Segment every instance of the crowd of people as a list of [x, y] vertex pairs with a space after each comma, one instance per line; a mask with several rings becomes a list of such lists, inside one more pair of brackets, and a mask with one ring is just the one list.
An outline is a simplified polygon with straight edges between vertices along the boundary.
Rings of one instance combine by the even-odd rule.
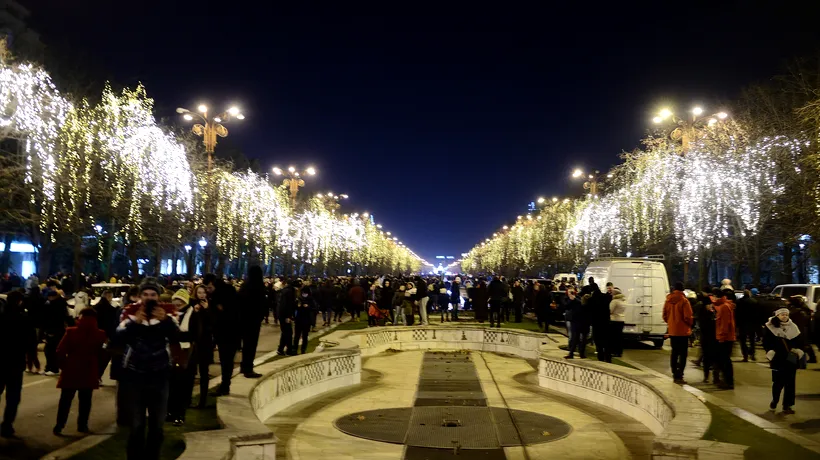
[[740, 342], [742, 362], [756, 361], [755, 344], [761, 343], [771, 370], [772, 384], [772, 398], [769, 408], [774, 411], [781, 402], [783, 414], [794, 414], [797, 369], [805, 368], [807, 363], [817, 363], [812, 343], [817, 343], [816, 330], [813, 326], [813, 313], [802, 296], [792, 296], [784, 306], [781, 299], [759, 295], [757, 289], [744, 290], [742, 296], [738, 296], [728, 280], [724, 280], [719, 288], [708, 287], [699, 292], [687, 290], [678, 282], [664, 304], [664, 319], [667, 323], [672, 350], [671, 365], [674, 381], [684, 385], [684, 370], [687, 363], [688, 348], [696, 344], [700, 346], [700, 356], [692, 363], [702, 369], [704, 384], [710, 381], [721, 389], [734, 390], [734, 373], [732, 356], [736, 342]]
[[[259, 378], [253, 367], [262, 323], [278, 324], [281, 331], [277, 353], [288, 356], [307, 352], [309, 332], [315, 330], [320, 314], [322, 327], [341, 321], [346, 312], [353, 322], [367, 320], [368, 326], [405, 325], [458, 321], [463, 311], [472, 311], [473, 320], [498, 328], [504, 322], [521, 322], [526, 311], [534, 313], [541, 331], [560, 320], [565, 321], [569, 338], [567, 359], [585, 358], [588, 339], [594, 341], [597, 359], [608, 362], [622, 354], [626, 299], [618, 287], [608, 282], [602, 291], [592, 277], [580, 290], [574, 281], [508, 280], [502, 276], [482, 278], [403, 276], [306, 278], [264, 277], [261, 267], [253, 266], [244, 280], [227, 279], [211, 274], [192, 280], [146, 278], [131, 287], [119, 301], [109, 289], [101, 292], [98, 299], [84, 287], [75, 291], [71, 278], [51, 279], [42, 284], [33, 276], [7, 294], [0, 306], [0, 391], [7, 394], [0, 435], [14, 438], [13, 424], [20, 401], [24, 371], [58, 377], [56, 384], [60, 391], [54, 434], [62, 436], [75, 395], [79, 401], [77, 431], [87, 433], [93, 391], [101, 387], [106, 369], [117, 383], [117, 423], [129, 430], [128, 457], [132, 459], [158, 459], [165, 422], [182, 425], [193, 400], [194, 384], [199, 380], [198, 408], [205, 407], [209, 388], [209, 367], [218, 353], [222, 378], [215, 395], [229, 394], [235, 355], [241, 350], [240, 372], [247, 378]], [[772, 370], [772, 410], [783, 396], [783, 412], [794, 413], [796, 369], [816, 360], [810, 341], [812, 313], [800, 296], [793, 297], [786, 308], [773, 308], [752, 289], [739, 298], [729, 284], [700, 292], [688, 291], [678, 282], [666, 300], [663, 311], [672, 350], [671, 365], [674, 381], [681, 384], [690, 346], [699, 345], [702, 351], [695, 364], [703, 368], [703, 377], [728, 390], [734, 387], [731, 353], [738, 340], [745, 361], [754, 360], [756, 343], [761, 341]], [[43, 344], [44, 367], [38, 357], [38, 345]]]

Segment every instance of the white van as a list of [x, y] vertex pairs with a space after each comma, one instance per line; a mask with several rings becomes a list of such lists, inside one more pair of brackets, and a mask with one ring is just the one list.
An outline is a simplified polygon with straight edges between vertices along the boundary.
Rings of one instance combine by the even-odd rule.
[[600, 289], [605, 290], [606, 282], [612, 282], [626, 297], [624, 336], [641, 340], [651, 340], [656, 347], [660, 348], [664, 341], [664, 335], [667, 331], [667, 326], [662, 317], [664, 304], [669, 291], [669, 283], [666, 269], [662, 262], [664, 256], [649, 256], [645, 258], [604, 257], [593, 259], [586, 269], [583, 279], [587, 281], [592, 276]]

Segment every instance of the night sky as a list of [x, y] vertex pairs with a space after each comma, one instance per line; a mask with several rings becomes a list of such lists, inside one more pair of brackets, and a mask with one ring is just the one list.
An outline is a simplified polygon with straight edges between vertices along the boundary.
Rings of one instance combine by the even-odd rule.
[[240, 105], [248, 118], [230, 126], [229, 140], [265, 166], [315, 165], [320, 174], [309, 181], [309, 192], [330, 190], [351, 195], [350, 211], [368, 211], [418, 254], [432, 261], [436, 255], [459, 255], [520, 213], [538, 196], [580, 195], [582, 186], [568, 178], [573, 167], [604, 170], [618, 162], [619, 152], [637, 147], [655, 111], [665, 102], [684, 110], [696, 103], [715, 110], [729, 106], [745, 86], [781, 74], [789, 58], [817, 53], [820, 43], [817, 2], [652, 2], [628, 7], [626, 2], [580, 2], [558, 6], [545, 2], [486, 2], [494, 8], [476, 9], [481, 2], [335, 2], [360, 6], [319, 7], [317, 2], [287, 2], [288, 6], [263, 6], [267, 2], [147, 1], [135, 2], [21, 0], [33, 12], [29, 22], [47, 45], [68, 47], [84, 56], [96, 77], [131, 85], [141, 81], [156, 101], [157, 117], [170, 117], [177, 106], [194, 108], [201, 100], [213, 106]]

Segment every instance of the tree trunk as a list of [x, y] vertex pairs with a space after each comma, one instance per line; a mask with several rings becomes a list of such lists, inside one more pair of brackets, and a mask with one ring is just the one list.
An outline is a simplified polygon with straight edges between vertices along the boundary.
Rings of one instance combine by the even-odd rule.
[[161, 245], [158, 241], [155, 246], [154, 263], [154, 276], [157, 277], [161, 275], [161, 270], [162, 260], [161, 258], [162, 254]]
[[227, 255], [220, 253], [218, 259], [218, 264], [216, 269], [216, 273], [219, 278], [222, 278], [225, 274], [225, 270], [227, 262]]
[[702, 248], [700, 248], [698, 254], [698, 290], [703, 290], [708, 283], [708, 271], [707, 256], [706, 251]]
[[177, 273], [178, 250], [175, 246], [174, 247], [172, 251], [172, 257], [171, 262], [172, 260], [171, 275], [176, 277]]
[[187, 264], [187, 271], [188, 279], [193, 279], [195, 274], [196, 266], [196, 251], [193, 247], [192, 249], [188, 251]]
[[780, 284], [788, 284], [792, 282], [793, 278], [793, 273], [794, 269], [792, 263], [793, 253], [793, 249], [791, 243], [783, 242], [783, 261], [781, 277]]
[[212, 273], [212, 248], [211, 244], [205, 245], [203, 259], [204, 263], [203, 270], [203, 275], [205, 274]]
[[82, 236], [76, 234], [73, 238], [73, 260], [72, 269], [73, 275], [75, 282], [76, 290], [80, 290], [82, 282], [81, 284], [79, 281], [82, 276], [83, 268]]
[[754, 236], [753, 248], [754, 254], [751, 262], [752, 264], [753, 285], [756, 287], [759, 287], [761, 283], [761, 271], [760, 248], [760, 239], [759, 235]]
[[4, 248], [1, 256], [0, 254], [0, 274], [9, 272], [9, 268], [11, 263], [10, 259], [11, 255], [10, 247], [12, 242], [13, 235], [10, 233], [6, 233], [3, 238]]
[[51, 252], [51, 241], [49, 236], [40, 234], [40, 243], [37, 256], [38, 270], [40, 280], [46, 280], [50, 274]]
[[131, 265], [131, 275], [132, 279], [136, 282], [140, 280], [139, 268], [137, 254], [137, 250], [136, 243], [130, 242], [127, 248], [128, 255]]

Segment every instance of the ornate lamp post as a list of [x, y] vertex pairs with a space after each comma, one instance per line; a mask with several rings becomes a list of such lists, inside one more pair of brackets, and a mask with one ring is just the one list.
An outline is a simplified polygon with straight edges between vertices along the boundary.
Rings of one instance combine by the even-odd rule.
[[[584, 182], [583, 186], [585, 190], [589, 190], [591, 197], [597, 197], [599, 191], [600, 183], [603, 179], [608, 179], [612, 178], [612, 174], [601, 174], [599, 170], [595, 170], [594, 173], [588, 174], [587, 177], [588, 180]], [[584, 170], [578, 168], [573, 171], [572, 177], [577, 179], [584, 176]]]
[[188, 121], [196, 120], [200, 122], [193, 125], [192, 130], [193, 133], [203, 138], [203, 142], [208, 156], [208, 170], [212, 170], [213, 155], [217, 141], [217, 136], [225, 138], [228, 134], [228, 129], [222, 124], [229, 121], [232, 117], [242, 121], [245, 117], [237, 107], [232, 107], [221, 113], [215, 116], [209, 116], [208, 108], [205, 104], [200, 104], [195, 112], [184, 108], [176, 108], [177, 113], [182, 114], [184, 119]]
[[707, 115], [702, 107], [697, 106], [692, 108], [689, 115], [684, 118], [677, 117], [670, 109], [666, 108], [659, 111], [658, 115], [653, 118], [653, 122], [659, 125], [667, 123], [671, 124], [668, 135], [672, 140], [680, 142], [682, 147], [682, 155], [688, 153], [691, 140], [695, 137], [697, 130], [706, 127], [711, 127], [727, 119], [729, 115], [723, 111]]
[[299, 188], [305, 185], [302, 175], [307, 175], [312, 176], [316, 174], [315, 168], [311, 167], [306, 168], [302, 173], [298, 172], [295, 167], [291, 166], [285, 171], [277, 167], [272, 168], [273, 173], [278, 176], [285, 176], [283, 182], [283, 186], [289, 188], [292, 208], [295, 208], [297, 195]]
[[329, 209], [335, 214], [336, 210], [340, 208], [340, 200], [345, 200], [349, 198], [347, 194], [341, 194], [337, 195], [332, 192], [328, 192], [325, 194], [319, 193], [315, 196], [324, 202], [325, 206]]

